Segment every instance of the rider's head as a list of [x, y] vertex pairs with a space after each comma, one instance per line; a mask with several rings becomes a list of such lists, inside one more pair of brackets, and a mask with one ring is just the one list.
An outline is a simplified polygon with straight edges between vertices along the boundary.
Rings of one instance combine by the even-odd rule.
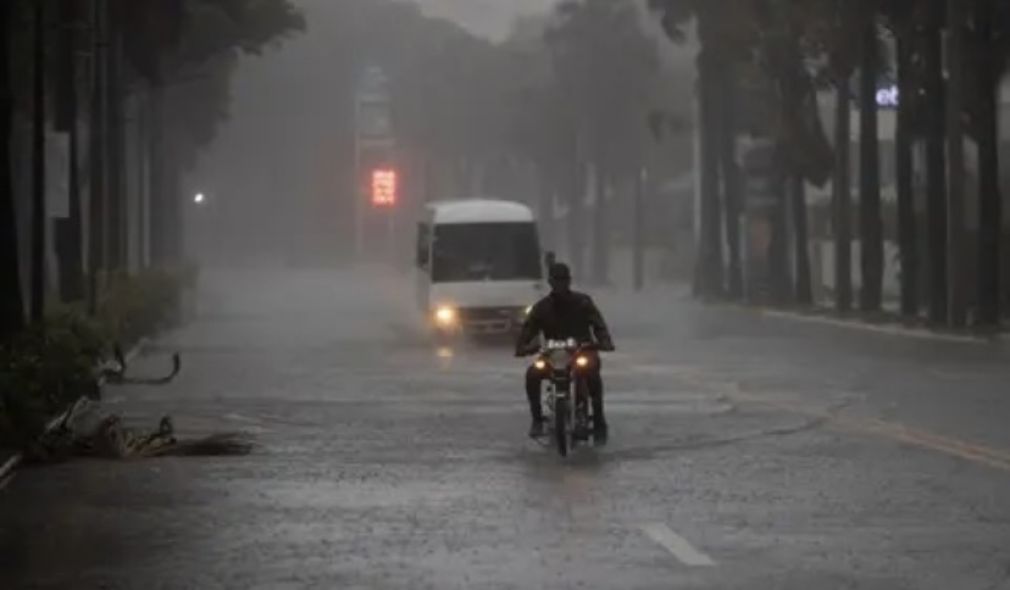
[[548, 280], [553, 294], [567, 294], [570, 292], [572, 280], [571, 276], [571, 272], [567, 264], [554, 262], [556, 263], [551, 264], [548, 273]]

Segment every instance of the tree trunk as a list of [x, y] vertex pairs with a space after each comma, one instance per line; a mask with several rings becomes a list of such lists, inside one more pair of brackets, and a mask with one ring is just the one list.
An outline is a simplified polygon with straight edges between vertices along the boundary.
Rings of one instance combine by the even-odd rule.
[[20, 330], [24, 324], [24, 303], [21, 288], [19, 251], [17, 229], [17, 219], [12, 182], [11, 153], [13, 102], [10, 66], [11, 60], [11, 19], [12, 7], [10, 2], [0, 2], [0, 341]]
[[36, 323], [41, 322], [44, 316], [46, 273], [46, 96], [45, 78], [47, 73], [45, 48], [46, 44], [45, 2], [35, 1], [34, 6], [33, 56], [33, 115], [31, 251], [30, 313], [32, 321]]
[[944, 139], [945, 135], [942, 45], [942, 29], [943, 17], [941, 0], [930, 0], [927, 26], [924, 32], [924, 58], [926, 74], [926, 108], [924, 114], [927, 130], [927, 210], [928, 222], [927, 235], [929, 247], [928, 273], [929, 277], [929, 318], [932, 323], [939, 325], [947, 323], [948, 313], [947, 231], [946, 227], [947, 205], [946, 167]]
[[959, 328], [966, 325], [967, 303], [965, 288], [968, 279], [967, 274], [964, 221], [965, 216], [963, 195], [965, 183], [965, 172], [962, 116], [963, 108], [963, 75], [962, 68], [964, 9], [964, 0], [947, 0], [948, 33], [947, 54], [948, 71], [947, 102], [948, 179], [949, 183], [947, 221], [948, 246], [947, 261], [951, 279], [948, 283], [950, 312], [949, 319], [951, 327]]
[[[150, 165], [149, 158], [150, 154], [149, 145], [150, 110], [149, 106], [150, 100], [149, 93], [145, 90], [138, 91], [136, 107], [137, 124], [133, 147], [137, 154], [135, 162], [137, 182], [136, 187], [138, 204], [135, 222], [138, 228], [137, 237], [137, 258], [139, 268], [144, 269], [150, 265], [150, 192], [149, 175]], [[226, 256], [226, 252], [222, 251], [217, 253], [222, 258]]]
[[568, 237], [569, 263], [574, 274], [578, 277], [583, 277], [585, 268], [584, 261], [584, 235], [584, 195], [586, 168], [580, 156], [578, 134], [573, 132], [567, 185], [568, 223]]
[[61, 25], [63, 29], [61, 87], [66, 111], [64, 124], [69, 135], [68, 218], [57, 220], [55, 234], [59, 273], [60, 297], [63, 302], [79, 301], [84, 298], [82, 215], [79, 166], [80, 157], [79, 134], [79, 99], [77, 57], [77, 29], [79, 23], [74, 0], [63, 0], [61, 7]]
[[593, 210], [593, 237], [592, 246], [593, 280], [598, 285], [606, 285], [609, 281], [609, 244], [610, 226], [608, 218], [608, 209], [607, 196], [611, 179], [605, 157], [600, 155], [596, 160], [595, 167], [595, 202]]
[[743, 280], [740, 245], [740, 177], [736, 159], [737, 111], [735, 98], [739, 90], [736, 81], [735, 72], [730, 70], [723, 72], [722, 81], [721, 119], [719, 149], [720, 168], [723, 182], [724, 212], [726, 243], [728, 250], [728, 274], [727, 281], [728, 297], [732, 300], [740, 300], [743, 296]]
[[850, 166], [851, 144], [851, 113], [848, 78], [836, 80], [835, 151], [835, 169], [833, 195], [834, 234], [835, 240], [835, 273], [836, 307], [839, 312], [847, 312], [851, 310], [852, 300], [851, 245], [852, 241], [851, 228], [851, 191]]
[[715, 79], [717, 67], [704, 49], [699, 59], [699, 104], [701, 124], [700, 135], [700, 158], [701, 191], [700, 200], [701, 234], [698, 239], [699, 247], [696, 272], [696, 292], [703, 297], [720, 297], [724, 294], [723, 281], [723, 267], [721, 213], [719, 194], [719, 114], [715, 106], [718, 102], [718, 90]]
[[860, 293], [860, 306], [863, 311], [876, 311], [881, 308], [883, 267], [883, 235], [879, 171], [878, 119], [876, 98], [878, 69], [877, 34], [876, 22], [873, 13], [863, 15], [860, 44], [861, 60], [860, 85], [860, 243], [862, 283]]
[[167, 225], [166, 188], [165, 184], [166, 178], [164, 114], [164, 87], [156, 81], [150, 88], [149, 148], [149, 166], [151, 225], [150, 231], [152, 263], [156, 266], [164, 266], [170, 261], [170, 246]]
[[635, 175], [634, 190], [632, 239], [633, 243], [633, 288], [637, 293], [644, 288], [644, 264], [646, 239], [644, 194], [647, 181], [647, 173], [644, 166], [639, 173]]
[[107, 130], [108, 159], [107, 202], [108, 268], [113, 271], [122, 270], [125, 266], [126, 220], [125, 208], [125, 123], [124, 118], [125, 114], [123, 74], [123, 40], [119, 10], [122, 4], [117, 0], [107, 0], [107, 49], [104, 56], [107, 61], [106, 70]]
[[792, 276], [789, 263], [789, 248], [788, 189], [786, 177], [780, 169], [775, 174], [773, 181], [777, 205], [771, 210], [771, 243], [769, 247], [769, 275], [771, 283], [771, 294], [773, 303], [782, 306], [790, 303], [794, 292]]
[[166, 253], [165, 264], [170, 267], [177, 265], [182, 261], [184, 255], [183, 248], [183, 214], [181, 192], [182, 171], [174, 146], [170, 141], [163, 152], [164, 160], [164, 187], [162, 196], [163, 200], [163, 215], [165, 223]]
[[796, 267], [795, 300], [800, 305], [807, 306], [813, 304], [813, 299], [811, 279], [811, 264], [809, 250], [805, 179], [800, 175], [794, 175], [791, 179], [789, 192], [792, 199], [792, 207], [795, 245]]
[[538, 201], [537, 205], [538, 213], [539, 229], [541, 237], [541, 247], [545, 249], [552, 249], [554, 246], [551, 240], [553, 236], [551, 225], [553, 209], [554, 177], [549, 167], [545, 165], [537, 165]]
[[[911, 125], [911, 112], [908, 100], [901, 100], [898, 107], [895, 145], [896, 179], [899, 232], [901, 291], [901, 309], [903, 314], [910, 317], [918, 316], [920, 306], [918, 290], [919, 280], [918, 245], [916, 234], [914, 195], [912, 183], [913, 167]], [[897, 70], [899, 97], [912, 97], [914, 89], [909, 79], [912, 55], [908, 37], [908, 30], [898, 33], [897, 48]]]
[[998, 123], [997, 95], [999, 90], [999, 77], [996, 70], [992, 19], [996, 17], [994, 0], [976, 0], [976, 33], [979, 39], [978, 68], [978, 148], [979, 152], [978, 267], [978, 325], [989, 328], [998, 327], [1001, 317], [1001, 249], [1002, 203], [999, 184]]
[[92, 63], [89, 164], [90, 176], [88, 231], [89, 308], [93, 313], [96, 309], [101, 287], [100, 278], [105, 269], [106, 229], [106, 161], [105, 155], [106, 137], [104, 70], [104, 60], [102, 56], [105, 50], [103, 17], [104, 13], [102, 0], [94, 0], [92, 20]]

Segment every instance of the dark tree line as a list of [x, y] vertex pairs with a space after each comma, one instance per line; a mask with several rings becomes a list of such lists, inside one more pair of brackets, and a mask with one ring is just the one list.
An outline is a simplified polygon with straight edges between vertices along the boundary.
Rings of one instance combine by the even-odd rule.
[[[149, 241], [152, 266], [167, 267], [181, 263], [183, 222], [180, 179], [227, 113], [229, 79], [240, 53], [255, 53], [304, 26], [300, 13], [286, 0], [255, 1], [247, 0], [7, 0], [0, 8], [0, 258], [0, 338], [19, 330], [28, 315], [37, 322], [44, 310], [46, 269], [44, 243], [49, 226], [45, 204], [47, 170], [45, 158], [47, 130], [65, 133], [68, 139], [68, 215], [53, 225], [59, 298], [65, 302], [94, 301], [104, 276], [128, 269], [128, 201], [139, 198], [127, 188], [127, 150], [144, 153], [151, 222]], [[17, 203], [10, 157], [16, 139], [12, 123], [16, 118], [31, 119], [32, 141], [30, 253], [19, 253]], [[20, 268], [24, 259], [30, 260], [29, 269]]]
[[[735, 0], [718, 4], [701, 0], [651, 0], [670, 37], [682, 40], [689, 25], [695, 23], [701, 45], [698, 63], [701, 128], [702, 218], [696, 289], [703, 296], [740, 298], [737, 231], [740, 213], [732, 151], [715, 147], [754, 129], [735, 125], [732, 107], [717, 98], [727, 90], [725, 83], [743, 69], [758, 70], [766, 98], [782, 114], [774, 128], [762, 130], [775, 144], [781, 206], [792, 210], [791, 226], [774, 227], [773, 246], [791, 232], [797, 246], [790, 269], [782, 247], [771, 247], [772, 266], [786, 271], [772, 274], [776, 302], [811, 304], [805, 184], [832, 182], [831, 226], [834, 238], [836, 268], [834, 302], [839, 311], [848, 312], [855, 302], [865, 312], [880, 311], [883, 299], [885, 207], [882, 201], [877, 94], [882, 74], [892, 72], [900, 94], [894, 152], [896, 178], [896, 241], [900, 251], [901, 313], [916, 318], [925, 308], [932, 323], [964, 327], [970, 316], [978, 326], [995, 327], [1001, 317], [1004, 234], [999, 181], [997, 99], [1010, 51], [1010, 4], [996, 0]], [[972, 237], [967, 230], [964, 141], [969, 138], [978, 147], [978, 232]], [[833, 150], [823, 140], [825, 134], [816, 115], [816, 93], [833, 86], [837, 98]], [[925, 146], [925, 215], [916, 208], [913, 149]], [[853, 102], [859, 111], [858, 178], [850, 178], [850, 128]], [[852, 288], [852, 241], [860, 244], [859, 269], [863, 281], [857, 298]], [[723, 255], [724, 243], [732, 250], [729, 257]], [[944, 63], [953, 64], [945, 76]]]

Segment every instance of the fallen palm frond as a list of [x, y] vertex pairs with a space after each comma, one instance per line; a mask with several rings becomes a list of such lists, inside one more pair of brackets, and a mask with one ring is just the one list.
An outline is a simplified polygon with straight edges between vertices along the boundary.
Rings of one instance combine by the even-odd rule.
[[247, 435], [240, 433], [219, 433], [187, 440], [177, 438], [172, 420], [169, 416], [163, 417], [156, 430], [143, 431], [127, 427], [118, 414], [103, 414], [97, 404], [85, 401], [74, 406], [59, 426], [46, 433], [27, 449], [25, 457], [29, 463], [46, 463], [63, 461], [78, 457], [89, 457], [115, 459], [129, 459], [174, 456], [220, 456], [249, 454], [255, 446]]
[[167, 375], [159, 377], [135, 377], [127, 376], [128, 363], [118, 343], [113, 349], [115, 364], [103, 369], [101, 374], [109, 384], [124, 385], [130, 384], [137, 385], [164, 385], [169, 383], [177, 377], [181, 370], [181, 358], [178, 352], [172, 354], [172, 368]]

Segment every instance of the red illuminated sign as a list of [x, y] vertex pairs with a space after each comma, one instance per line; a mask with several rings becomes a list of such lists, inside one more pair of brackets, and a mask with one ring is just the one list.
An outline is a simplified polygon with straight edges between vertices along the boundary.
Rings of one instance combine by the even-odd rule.
[[391, 169], [378, 169], [372, 171], [371, 185], [372, 205], [380, 207], [389, 207], [395, 205], [397, 200], [398, 183], [398, 179], [396, 171]]

